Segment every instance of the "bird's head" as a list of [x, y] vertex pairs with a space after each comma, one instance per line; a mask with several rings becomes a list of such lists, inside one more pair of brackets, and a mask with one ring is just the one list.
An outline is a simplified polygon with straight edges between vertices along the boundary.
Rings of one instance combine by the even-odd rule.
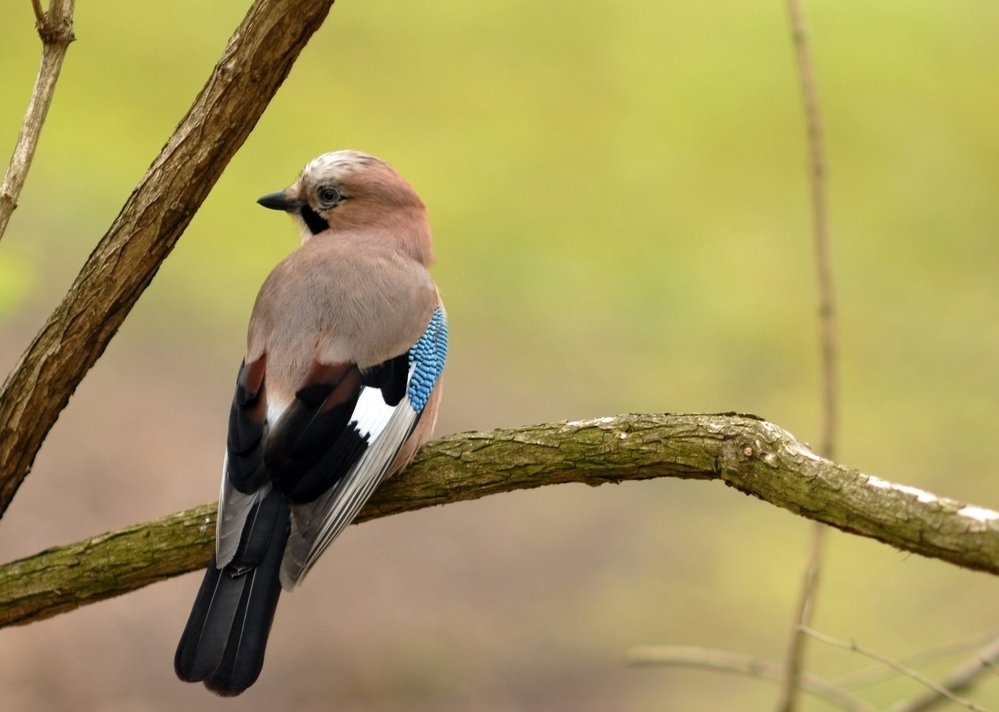
[[429, 242], [429, 231], [424, 204], [408, 182], [387, 163], [369, 154], [352, 150], [341, 150], [321, 155], [307, 164], [296, 181], [284, 190], [263, 196], [256, 202], [265, 207], [289, 212], [299, 225], [304, 242], [319, 234], [329, 231], [333, 233], [352, 230], [392, 231], [401, 236], [414, 231], [425, 232]]

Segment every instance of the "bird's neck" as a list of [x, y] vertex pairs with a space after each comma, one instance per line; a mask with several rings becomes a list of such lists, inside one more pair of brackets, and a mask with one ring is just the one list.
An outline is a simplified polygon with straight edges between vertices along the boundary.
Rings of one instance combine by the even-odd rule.
[[352, 220], [338, 217], [330, 221], [330, 228], [314, 236], [307, 230], [302, 231], [302, 245], [313, 239], [357, 239], [361, 244], [376, 245], [398, 251], [428, 268], [434, 261], [431, 231], [426, 216], [426, 211], [423, 205], [403, 208], [379, 215], [377, 219], [356, 219], [363, 216], [357, 216]]

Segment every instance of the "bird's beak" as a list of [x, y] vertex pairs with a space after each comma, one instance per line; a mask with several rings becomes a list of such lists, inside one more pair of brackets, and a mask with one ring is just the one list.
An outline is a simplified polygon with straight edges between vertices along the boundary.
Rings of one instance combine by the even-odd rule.
[[305, 203], [300, 200], [290, 198], [284, 191], [279, 191], [262, 196], [257, 201], [258, 204], [266, 208], [291, 212], [299, 211], [303, 207]]

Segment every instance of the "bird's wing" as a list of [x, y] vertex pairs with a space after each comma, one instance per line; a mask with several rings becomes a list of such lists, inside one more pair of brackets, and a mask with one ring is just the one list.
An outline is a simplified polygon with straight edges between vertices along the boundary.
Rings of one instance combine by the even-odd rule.
[[398, 455], [422, 417], [433, 418], [436, 400], [430, 397], [438, 386], [447, 354], [447, 321], [442, 307], [438, 306], [433, 313], [425, 331], [402, 359], [386, 362], [364, 377], [373, 383], [363, 386], [345, 433], [356, 433], [356, 455], [346, 473], [316, 499], [292, 504], [291, 532], [281, 568], [281, 583], [284, 588], [292, 589], [299, 583], [325, 549], [354, 518], [380, 483], [389, 475]]
[[237, 551], [248, 515], [253, 505], [265, 497], [270, 487], [263, 461], [264, 441], [266, 430], [266, 400], [263, 385], [267, 358], [262, 357], [248, 364], [241, 364], [231, 407], [216, 530], [216, 561], [219, 569], [231, 562]]
[[422, 335], [408, 351], [362, 372], [356, 364], [336, 365], [314, 364], [291, 404], [272, 422], [268, 421], [265, 380], [262, 374], [267, 354], [241, 366], [231, 410], [216, 535], [216, 565], [220, 568], [232, 562], [244, 533], [249, 512], [274, 488], [284, 493], [291, 502], [292, 525], [281, 568], [281, 584], [288, 590], [297, 585], [332, 540], [347, 526], [397, 461], [397, 457], [423, 416], [432, 420], [437, 399], [431, 397], [443, 370], [447, 347], [447, 321], [442, 307], [436, 307]]

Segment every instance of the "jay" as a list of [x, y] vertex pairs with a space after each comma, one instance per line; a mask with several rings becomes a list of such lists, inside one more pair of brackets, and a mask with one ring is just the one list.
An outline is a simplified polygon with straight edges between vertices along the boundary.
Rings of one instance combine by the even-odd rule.
[[238, 695], [255, 682], [261, 670], [267, 640], [280, 592], [297, 586], [333, 539], [348, 525], [381, 482], [409, 463], [434, 428], [447, 346], [447, 321], [439, 293], [427, 269], [433, 260], [426, 208], [410, 185], [386, 162], [358, 151], [336, 151], [312, 160], [288, 189], [259, 198], [259, 205], [289, 213], [301, 231], [302, 245], [272, 271], [259, 291], [249, 323], [246, 355], [240, 367], [229, 419], [214, 551], [175, 654], [175, 671], [183, 681], [199, 682], [220, 696]]

